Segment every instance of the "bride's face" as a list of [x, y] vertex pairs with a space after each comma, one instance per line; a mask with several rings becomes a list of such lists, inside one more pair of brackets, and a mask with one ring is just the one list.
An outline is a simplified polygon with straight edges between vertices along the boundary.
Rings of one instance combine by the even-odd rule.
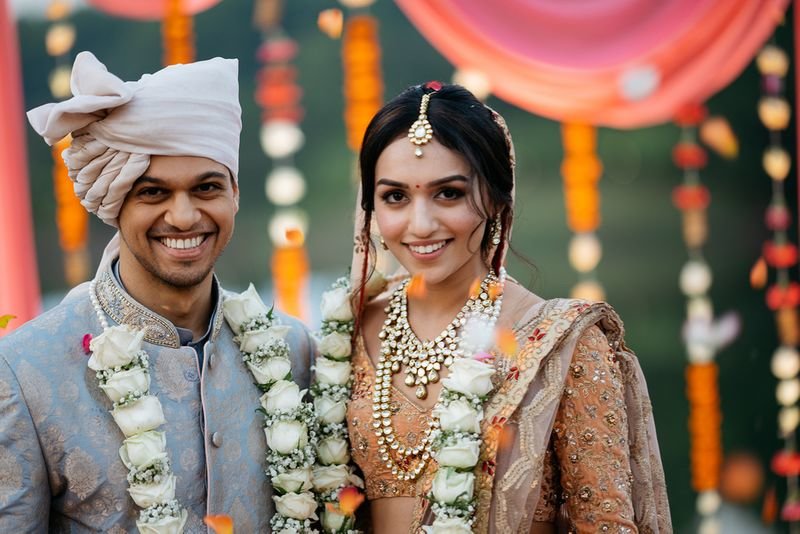
[[458, 153], [439, 144], [435, 139], [423, 146], [423, 157], [417, 158], [414, 154], [414, 146], [404, 137], [393, 141], [381, 154], [376, 163], [375, 216], [379, 230], [389, 250], [411, 275], [422, 274], [427, 284], [433, 285], [456, 278], [465, 280], [467, 285], [487, 269], [480, 253], [481, 239], [484, 233], [486, 221], [475, 207], [482, 205], [478, 188], [467, 161]]

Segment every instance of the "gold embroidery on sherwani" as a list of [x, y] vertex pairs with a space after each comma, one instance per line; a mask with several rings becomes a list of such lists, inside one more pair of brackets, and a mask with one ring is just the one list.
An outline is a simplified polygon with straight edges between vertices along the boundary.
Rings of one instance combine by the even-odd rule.
[[100, 470], [93, 457], [80, 448], [76, 447], [68, 452], [66, 457], [64, 470], [67, 481], [67, 489], [78, 497], [79, 500], [84, 500], [93, 492], [97, 489], [100, 476]]
[[20, 363], [16, 373], [18, 382], [22, 390], [26, 391], [26, 400], [30, 408], [31, 414], [33, 415], [35, 424], [41, 424], [46, 416], [52, 408], [52, 392], [49, 387], [40, 387], [44, 384], [48, 383], [44, 376], [27, 361], [24, 361]]
[[184, 362], [180, 361], [175, 358], [158, 358], [151, 367], [153, 373], [161, 387], [161, 392], [171, 399], [179, 402], [190, 395], [193, 384], [187, 380], [184, 376], [183, 368], [185, 368]]
[[15, 455], [4, 446], [0, 446], [0, 505], [5, 506], [11, 496], [22, 489], [22, 484], [23, 478], [22, 467]]

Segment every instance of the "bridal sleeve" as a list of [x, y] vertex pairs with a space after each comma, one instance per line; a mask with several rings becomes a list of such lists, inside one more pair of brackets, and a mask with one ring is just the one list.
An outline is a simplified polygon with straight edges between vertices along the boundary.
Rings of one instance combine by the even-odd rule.
[[579, 532], [636, 532], [632, 499], [632, 479], [628, 440], [628, 430], [622, 377], [607, 339], [597, 326], [591, 326], [581, 337], [575, 348], [565, 382], [551, 437], [552, 450], [555, 455], [562, 493], [561, 500], [572, 530]]

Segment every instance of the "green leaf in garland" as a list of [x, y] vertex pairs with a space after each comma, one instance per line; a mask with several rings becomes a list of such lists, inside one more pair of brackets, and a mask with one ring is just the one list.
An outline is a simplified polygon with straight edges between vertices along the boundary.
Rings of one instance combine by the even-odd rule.
[[15, 319], [17, 317], [13, 315], [3, 315], [1, 316], [0, 317], [0, 328], [6, 328], [11, 320]]

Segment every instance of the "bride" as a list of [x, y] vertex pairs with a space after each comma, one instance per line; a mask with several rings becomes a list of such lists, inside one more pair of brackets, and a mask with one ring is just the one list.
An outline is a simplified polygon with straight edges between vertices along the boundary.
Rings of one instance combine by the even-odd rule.
[[[461, 86], [432, 83], [407, 89], [377, 112], [366, 131], [360, 156], [361, 194], [354, 262], [356, 325], [353, 359], [354, 385], [346, 415], [353, 459], [364, 475], [373, 531], [380, 533], [439, 532], [672, 532], [663, 474], [648, 395], [638, 361], [624, 344], [622, 323], [610, 305], [565, 299], [543, 300], [505, 274], [504, 263], [513, 221], [514, 149], [503, 119]], [[367, 298], [364, 282], [374, 271], [378, 246], [400, 263], [403, 273], [380, 296]]]

